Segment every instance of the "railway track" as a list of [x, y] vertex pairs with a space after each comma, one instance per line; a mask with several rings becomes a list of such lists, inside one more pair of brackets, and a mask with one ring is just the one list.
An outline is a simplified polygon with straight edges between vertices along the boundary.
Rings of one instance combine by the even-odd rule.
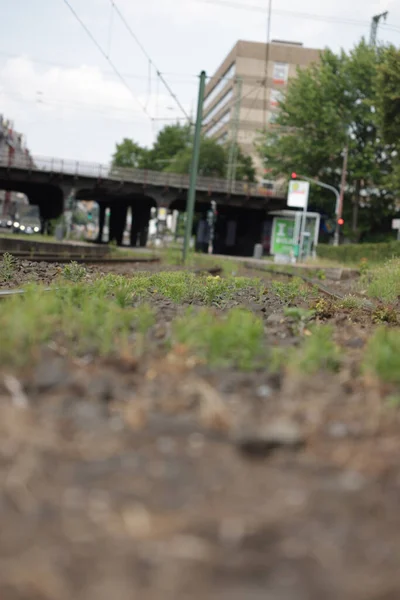
[[[107, 264], [152, 263], [160, 262], [160, 257], [111, 257], [107, 255], [101, 256], [94, 256], [90, 255], [86, 256], [82, 255], [77, 256], [73, 254], [69, 255], [63, 254], [33, 254], [22, 252], [13, 252], [12, 256], [19, 260], [26, 260], [32, 262], [61, 263], [65, 263], [74, 262], [86, 264]], [[0, 260], [4, 254], [5, 253], [0, 253]]]
[[[340, 294], [331, 290], [323, 284], [303, 275], [300, 273], [296, 273], [273, 269], [267, 267], [255, 265], [254, 263], [246, 263], [245, 261], [244, 265], [246, 269], [269, 274], [288, 277], [289, 278], [299, 278], [311, 287], [316, 288], [323, 294], [333, 300], [338, 301], [345, 299], [346, 295]], [[377, 308], [375, 304], [362, 296], [355, 294], [362, 302], [363, 308], [369, 311], [373, 311]]]

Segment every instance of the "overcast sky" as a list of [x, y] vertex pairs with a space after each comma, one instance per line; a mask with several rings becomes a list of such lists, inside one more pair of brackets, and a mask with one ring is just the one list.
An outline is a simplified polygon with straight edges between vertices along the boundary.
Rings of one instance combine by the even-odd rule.
[[[125, 137], [131, 137], [142, 144], [150, 146], [158, 129], [168, 122], [183, 115], [157, 78], [153, 68], [150, 77], [148, 61], [117, 15], [110, 0], [69, 0], [71, 5], [124, 78], [126, 86], [117, 78], [109, 64], [62, 0], [0, 0], [2, 11], [2, 35], [0, 39], [0, 112], [14, 121], [15, 128], [26, 135], [28, 146], [33, 154], [108, 163], [117, 141]], [[250, 7], [267, 6], [267, 0], [232, 0], [231, 4], [247, 5], [247, 10], [196, 0], [115, 0], [115, 4], [122, 12], [131, 28], [188, 113], [195, 109], [198, 73], [203, 69], [211, 75], [238, 39], [266, 41], [266, 14]], [[368, 37], [371, 17], [387, 8], [389, 15], [386, 26], [380, 26], [378, 39], [400, 45], [400, 2], [393, 0], [283, 0], [273, 0], [271, 38], [303, 42], [305, 46], [317, 48], [350, 49], [363, 35]]]

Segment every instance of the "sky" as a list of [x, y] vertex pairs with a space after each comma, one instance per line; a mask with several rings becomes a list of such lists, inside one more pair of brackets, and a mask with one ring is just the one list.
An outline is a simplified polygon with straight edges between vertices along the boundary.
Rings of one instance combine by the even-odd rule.
[[[2, 11], [2, 35], [0, 39], [0, 113], [14, 122], [15, 129], [25, 135], [29, 149], [33, 155], [103, 163], [110, 161], [116, 143], [128, 136], [144, 146], [150, 146], [161, 127], [195, 112], [199, 72], [204, 69], [211, 76], [238, 39], [265, 42], [267, 34], [267, 0], [0, 0]], [[379, 29], [378, 40], [400, 46], [400, 2], [395, 0], [272, 0], [271, 38], [302, 42], [304, 46], [313, 48], [350, 49], [364, 36], [368, 37], [372, 15], [389, 10], [388, 20]], [[156, 75], [160, 71], [180, 103], [181, 109]], [[130, 32], [119, 17], [117, 8], [124, 17]], [[85, 24], [89, 33], [84, 30], [77, 17]], [[67, 1], [77, 15], [71, 13]]]

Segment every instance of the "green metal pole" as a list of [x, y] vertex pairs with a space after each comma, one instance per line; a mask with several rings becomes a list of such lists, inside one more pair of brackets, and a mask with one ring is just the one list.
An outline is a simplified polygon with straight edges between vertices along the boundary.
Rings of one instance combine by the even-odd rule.
[[183, 252], [183, 262], [185, 263], [187, 256], [192, 231], [197, 179], [199, 160], [201, 136], [202, 119], [206, 74], [203, 70], [200, 75], [200, 81], [198, 98], [197, 115], [195, 129], [190, 176], [190, 182], [187, 199], [186, 214], [187, 216]]

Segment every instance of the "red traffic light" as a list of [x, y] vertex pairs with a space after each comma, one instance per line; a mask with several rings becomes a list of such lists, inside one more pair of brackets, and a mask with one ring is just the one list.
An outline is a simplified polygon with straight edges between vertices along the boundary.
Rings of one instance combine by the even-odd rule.
[[297, 173], [294, 172], [293, 171], [291, 175], [292, 179], [296, 179], [297, 177]]
[[339, 218], [337, 222], [338, 222], [338, 225], [342, 226], [344, 224], [344, 220], [343, 218]]

